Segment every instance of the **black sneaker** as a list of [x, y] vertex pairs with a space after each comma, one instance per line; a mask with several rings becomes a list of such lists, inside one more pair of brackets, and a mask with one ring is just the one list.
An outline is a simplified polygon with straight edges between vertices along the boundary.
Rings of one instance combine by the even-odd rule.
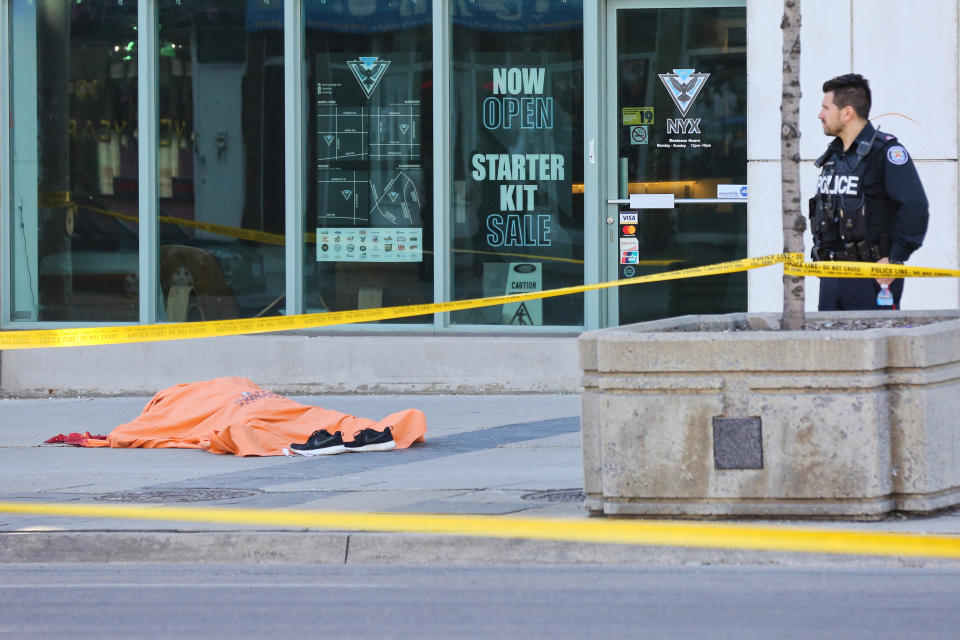
[[359, 431], [354, 434], [354, 441], [344, 443], [346, 451], [362, 452], [363, 451], [384, 451], [394, 449], [396, 445], [391, 432], [391, 427], [386, 427], [382, 433], [370, 428]]
[[290, 446], [291, 451], [298, 454], [306, 456], [328, 455], [337, 454], [347, 450], [342, 439], [342, 432], [338, 431], [332, 434], [324, 430], [315, 430], [304, 444], [292, 443]]

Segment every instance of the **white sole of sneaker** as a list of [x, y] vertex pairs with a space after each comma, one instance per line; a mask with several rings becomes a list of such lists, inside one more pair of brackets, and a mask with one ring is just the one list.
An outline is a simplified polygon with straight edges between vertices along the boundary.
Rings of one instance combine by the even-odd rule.
[[291, 448], [290, 450], [291, 454], [297, 454], [305, 456], [313, 456], [332, 455], [341, 453], [347, 450], [345, 446], [341, 445], [340, 445], [317, 449], [300, 450]]
[[394, 449], [396, 445], [395, 441], [373, 444], [355, 448], [346, 447], [346, 451], [351, 452], [385, 451]]

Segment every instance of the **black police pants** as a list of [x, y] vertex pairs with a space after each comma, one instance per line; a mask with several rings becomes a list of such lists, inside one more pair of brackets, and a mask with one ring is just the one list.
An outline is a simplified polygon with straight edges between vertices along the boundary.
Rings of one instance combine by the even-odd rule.
[[904, 282], [903, 278], [893, 280], [890, 287], [894, 300], [894, 306], [877, 306], [876, 299], [881, 287], [874, 278], [821, 278], [819, 293], [819, 311], [849, 310], [883, 310], [900, 309], [900, 300], [903, 292]]

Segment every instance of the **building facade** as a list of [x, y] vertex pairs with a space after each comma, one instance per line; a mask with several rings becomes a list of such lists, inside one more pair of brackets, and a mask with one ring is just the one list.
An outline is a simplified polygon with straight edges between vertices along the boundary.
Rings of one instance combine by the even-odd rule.
[[[780, 252], [780, 78], [782, 2], [750, 0], [0, 0], [0, 123], [0, 205], [0, 328], [6, 330], [260, 317], [451, 301], [597, 283]], [[958, 5], [957, 0], [803, 0], [801, 148], [803, 192], [812, 195], [817, 172], [811, 164], [827, 144], [817, 119], [823, 79], [854, 70], [870, 78], [874, 89], [874, 123], [899, 137], [915, 159], [931, 203], [931, 232], [911, 263], [952, 269], [958, 267], [957, 65]], [[686, 314], [779, 310], [781, 270], [770, 269], [604, 289], [540, 300], [318, 330], [327, 334], [570, 336], [589, 329]], [[955, 280], [910, 281], [903, 299], [905, 309], [956, 308], [960, 291]], [[807, 308], [816, 308], [816, 279], [807, 280]]]

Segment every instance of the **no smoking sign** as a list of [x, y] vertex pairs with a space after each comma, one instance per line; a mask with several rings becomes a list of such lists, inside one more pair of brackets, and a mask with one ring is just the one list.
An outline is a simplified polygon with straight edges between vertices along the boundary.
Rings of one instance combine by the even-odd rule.
[[630, 136], [631, 144], [648, 144], [648, 128], [646, 125], [630, 126]]

